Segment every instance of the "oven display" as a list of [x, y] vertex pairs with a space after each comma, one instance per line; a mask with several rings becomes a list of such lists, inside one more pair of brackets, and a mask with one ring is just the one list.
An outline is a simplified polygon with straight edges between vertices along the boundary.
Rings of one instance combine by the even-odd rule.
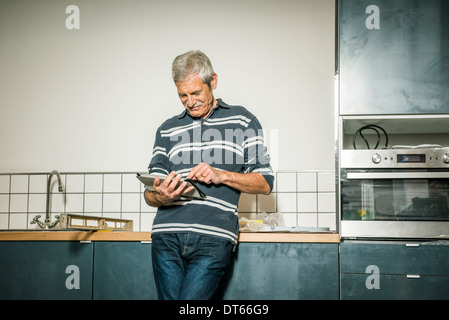
[[400, 163], [425, 163], [426, 161], [426, 155], [424, 154], [398, 154], [397, 157], [397, 162]]

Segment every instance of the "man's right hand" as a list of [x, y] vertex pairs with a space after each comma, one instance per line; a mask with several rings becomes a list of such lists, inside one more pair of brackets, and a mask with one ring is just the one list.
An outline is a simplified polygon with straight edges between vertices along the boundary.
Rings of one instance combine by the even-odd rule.
[[149, 191], [149, 190], [145, 193], [147, 201], [150, 205], [157, 207], [161, 206], [177, 199], [184, 194], [190, 192], [194, 188], [193, 186], [187, 187], [187, 182], [183, 181], [180, 185], [181, 174], [177, 174], [173, 171], [162, 181], [158, 178], [155, 179], [153, 186], [155, 191]]

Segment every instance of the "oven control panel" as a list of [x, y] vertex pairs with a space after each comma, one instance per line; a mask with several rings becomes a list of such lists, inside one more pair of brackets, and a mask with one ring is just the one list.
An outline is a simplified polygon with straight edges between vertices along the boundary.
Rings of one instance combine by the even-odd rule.
[[449, 148], [434, 148], [432, 149], [390, 149], [368, 150], [341, 150], [340, 166], [343, 168], [449, 168]]

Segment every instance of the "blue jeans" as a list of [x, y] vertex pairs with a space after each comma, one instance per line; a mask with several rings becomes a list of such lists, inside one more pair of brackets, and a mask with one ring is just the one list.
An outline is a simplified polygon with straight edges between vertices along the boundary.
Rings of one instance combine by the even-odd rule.
[[230, 241], [216, 237], [193, 233], [170, 233], [166, 234], [156, 234], [152, 235], [152, 255], [153, 267], [159, 300], [207, 300], [212, 298], [218, 287], [220, 280], [229, 264], [231, 254], [233, 245]]

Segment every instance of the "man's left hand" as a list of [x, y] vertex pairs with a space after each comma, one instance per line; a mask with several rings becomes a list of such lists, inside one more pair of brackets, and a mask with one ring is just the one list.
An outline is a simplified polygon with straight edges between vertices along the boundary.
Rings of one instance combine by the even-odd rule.
[[208, 184], [219, 184], [223, 182], [225, 172], [220, 170], [218, 170], [203, 162], [202, 162], [191, 170], [187, 176], [187, 178]]

